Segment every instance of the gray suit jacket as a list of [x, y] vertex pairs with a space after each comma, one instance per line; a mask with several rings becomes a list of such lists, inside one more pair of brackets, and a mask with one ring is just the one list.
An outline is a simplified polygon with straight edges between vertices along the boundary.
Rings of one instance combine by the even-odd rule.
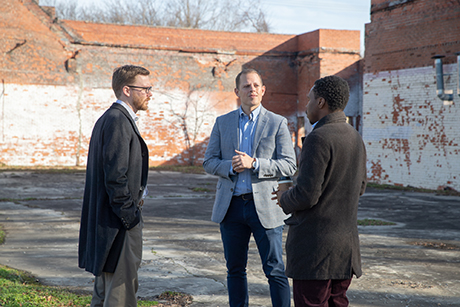
[[[259, 117], [255, 131], [252, 156], [259, 160], [259, 171], [252, 174], [252, 187], [255, 206], [260, 220], [263, 226], [268, 229], [274, 228], [282, 225], [287, 217], [272, 198], [272, 193], [277, 187], [278, 178], [284, 176], [292, 176], [296, 170], [296, 159], [290, 134], [287, 124], [287, 120], [283, 117], [267, 110], [261, 106]], [[237, 175], [230, 175], [232, 157], [236, 154], [234, 149], [239, 150], [239, 111], [235, 110], [216, 119], [205, 155], [203, 166], [207, 173], [219, 176], [212, 216], [212, 221], [219, 223], [224, 219], [231, 201], [236, 183]]]

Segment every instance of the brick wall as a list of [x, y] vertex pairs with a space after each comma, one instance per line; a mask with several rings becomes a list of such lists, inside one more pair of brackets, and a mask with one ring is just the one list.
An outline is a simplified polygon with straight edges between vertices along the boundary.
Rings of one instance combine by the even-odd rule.
[[52, 9], [39, 7], [35, 0], [5, 0], [5, 4], [0, 7], [0, 78], [3, 82], [0, 91], [0, 164], [11, 165], [85, 165], [90, 135], [95, 121], [116, 99], [111, 89], [111, 76], [114, 68], [126, 64], [140, 65], [150, 69], [154, 92], [147, 112], [140, 112], [139, 128], [149, 147], [151, 165], [200, 163], [216, 116], [235, 109], [238, 105], [234, 91], [234, 78], [243, 67], [252, 67], [261, 71], [267, 90], [263, 103], [265, 107], [286, 117], [292, 134], [293, 144], [299, 146], [299, 138], [304, 135], [304, 118], [306, 94], [316, 79], [326, 74], [344, 74], [352, 81], [357, 78], [356, 62], [359, 58], [359, 31], [318, 30], [298, 36], [288, 35], [225, 32], [92, 23], [55, 20]]
[[365, 30], [365, 56], [366, 62], [365, 73], [429, 66], [433, 65], [431, 57], [437, 54], [442, 54], [446, 56], [445, 63], [456, 63], [455, 53], [460, 51], [460, 0], [372, 0], [371, 9], [371, 23], [367, 24]]
[[[449, 187], [460, 190], [460, 154], [459, 150], [460, 136], [460, 98], [456, 90], [458, 69], [455, 53], [460, 51], [460, 1], [423, 0], [391, 1], [372, 1], [371, 12], [371, 23], [366, 26], [366, 52], [364, 61], [363, 90], [363, 135], [368, 151], [368, 176], [370, 180], [379, 183], [436, 189]], [[436, 96], [436, 76], [432, 56], [440, 54], [447, 56], [444, 60], [445, 88], [454, 91], [454, 101], [446, 104]]]

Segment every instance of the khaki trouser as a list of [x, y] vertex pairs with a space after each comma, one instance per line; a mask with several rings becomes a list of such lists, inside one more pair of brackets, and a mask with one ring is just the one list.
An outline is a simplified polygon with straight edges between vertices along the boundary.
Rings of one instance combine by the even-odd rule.
[[141, 222], [132, 229], [127, 231], [124, 240], [123, 245], [118, 263], [114, 273], [107, 273], [103, 272], [102, 275], [95, 277], [93, 296], [91, 303], [91, 307], [133, 307], [137, 306], [138, 275], [137, 272], [141, 262], [142, 254], [142, 219]]

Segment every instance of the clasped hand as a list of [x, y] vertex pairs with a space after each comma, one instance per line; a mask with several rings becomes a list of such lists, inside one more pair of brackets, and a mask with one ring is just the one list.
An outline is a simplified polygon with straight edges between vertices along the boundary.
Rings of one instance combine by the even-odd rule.
[[272, 200], [276, 200], [276, 204], [281, 207], [280, 202], [281, 197], [284, 192], [287, 192], [285, 191], [280, 191], [279, 189], [277, 190], [272, 192], [271, 194], [275, 196], [270, 199]]
[[246, 169], [250, 169], [252, 168], [252, 164], [254, 160], [252, 157], [243, 152], [236, 150], [235, 149], [236, 155], [232, 157], [232, 167], [234, 171], [238, 173], [242, 172]]

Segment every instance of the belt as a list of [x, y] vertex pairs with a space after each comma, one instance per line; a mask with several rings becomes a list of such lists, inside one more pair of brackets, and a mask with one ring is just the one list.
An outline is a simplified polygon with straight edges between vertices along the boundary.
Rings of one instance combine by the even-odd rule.
[[252, 193], [248, 193], [246, 194], [242, 194], [237, 196], [233, 196], [233, 198], [239, 198], [243, 200], [253, 200], [253, 195]]

